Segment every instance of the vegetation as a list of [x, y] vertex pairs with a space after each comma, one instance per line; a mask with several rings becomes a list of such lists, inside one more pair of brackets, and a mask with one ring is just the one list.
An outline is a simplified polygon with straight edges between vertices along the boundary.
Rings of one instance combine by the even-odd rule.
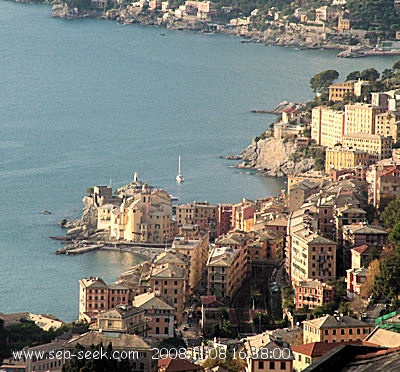
[[399, 222], [400, 222], [400, 198], [397, 198], [389, 203], [386, 207], [381, 214], [380, 218], [384, 227], [388, 229], [393, 229], [395, 225]]
[[72, 324], [64, 326], [55, 331], [53, 330], [45, 331], [33, 322], [22, 318], [19, 323], [8, 327], [4, 327], [4, 322], [0, 319], [0, 362], [5, 358], [10, 357], [13, 350], [19, 350], [27, 346], [34, 346], [51, 342], [53, 339], [67, 331], [71, 331], [75, 333], [83, 333], [87, 331], [87, 327], [82, 327], [79, 325]]
[[329, 86], [339, 77], [339, 73], [335, 70], [326, 70], [317, 74], [310, 79], [310, 87], [312, 88], [313, 92], [320, 93], [325, 92], [327, 91]]

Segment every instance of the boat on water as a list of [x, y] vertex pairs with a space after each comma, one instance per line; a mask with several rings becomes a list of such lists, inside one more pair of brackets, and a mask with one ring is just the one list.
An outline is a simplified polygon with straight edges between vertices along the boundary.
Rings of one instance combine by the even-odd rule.
[[179, 154], [178, 161], [178, 173], [176, 177], [176, 181], [179, 183], [183, 182], [184, 181], [184, 177], [182, 176], [181, 169], [181, 157]]

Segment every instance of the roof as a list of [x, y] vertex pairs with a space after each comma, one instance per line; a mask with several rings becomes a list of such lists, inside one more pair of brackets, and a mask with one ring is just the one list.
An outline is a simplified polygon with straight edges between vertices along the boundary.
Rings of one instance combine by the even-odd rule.
[[203, 370], [203, 368], [187, 360], [178, 358], [174, 359], [170, 357], [166, 357], [168, 358], [162, 358], [158, 359], [158, 369], [167, 372], [183, 372], [188, 371]]
[[209, 296], [202, 296], [200, 297], [202, 305], [206, 306], [207, 305], [216, 304], [222, 306], [224, 306], [225, 305], [221, 302], [217, 300], [215, 295], [211, 295]]
[[185, 270], [169, 263], [163, 265], [162, 266], [153, 268], [151, 272], [151, 278], [185, 278], [186, 274]]
[[237, 257], [239, 253], [239, 249], [234, 248], [230, 247], [216, 247], [210, 252], [207, 264], [207, 266], [223, 266], [228, 267], [233, 264], [234, 261]]
[[330, 244], [335, 245], [337, 244], [333, 241], [317, 234], [308, 229], [301, 229], [303, 230], [296, 231], [291, 234], [294, 235], [310, 244]]
[[400, 334], [398, 333], [377, 327], [365, 338], [365, 342], [366, 341], [376, 344], [380, 346], [391, 347], [400, 347]]
[[295, 346], [292, 347], [292, 351], [295, 353], [306, 355], [310, 357], [319, 357], [325, 354], [331, 350], [342, 344], [343, 343], [337, 342], [332, 343], [318, 342], [313, 342], [311, 343], [303, 344]]
[[356, 252], [360, 254], [362, 254], [366, 252], [368, 252], [369, 246], [365, 244], [357, 247], [352, 248], [351, 250]]
[[357, 319], [347, 316], [338, 316], [336, 317], [332, 315], [325, 315], [325, 316], [311, 320], [302, 322], [305, 324], [315, 326], [320, 329], [337, 328], [342, 328], [363, 327], [370, 327], [370, 325]]
[[151, 349], [150, 345], [145, 342], [142, 338], [136, 335], [126, 334], [111, 332], [89, 332], [72, 339], [66, 344], [71, 347], [75, 347], [78, 343], [83, 346], [97, 345], [101, 343], [108, 346], [111, 341], [113, 349], [126, 349], [128, 350], [147, 349], [149, 352]]
[[172, 311], [175, 309], [169, 305], [153, 292], [149, 292], [134, 297], [133, 304], [135, 306], [140, 309], [149, 310], [154, 310], [152, 309], [161, 310], [168, 310]]
[[388, 235], [387, 231], [383, 228], [379, 226], [362, 224], [353, 224], [345, 226], [343, 228], [351, 231], [356, 234], [379, 234]]
[[102, 287], [106, 287], [106, 283], [101, 278], [97, 277], [93, 277], [89, 276], [91, 277], [81, 279], [80, 282], [87, 288], [93, 287], [96, 288]]

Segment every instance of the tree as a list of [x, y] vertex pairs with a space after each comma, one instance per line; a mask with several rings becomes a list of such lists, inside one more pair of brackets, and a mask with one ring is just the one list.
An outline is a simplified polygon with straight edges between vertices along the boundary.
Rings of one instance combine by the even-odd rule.
[[360, 78], [363, 80], [371, 81], [372, 82], [377, 80], [380, 76], [379, 72], [374, 68], [369, 68], [367, 69], [362, 71], [360, 75]]
[[399, 247], [400, 245], [400, 222], [397, 222], [394, 226], [388, 237], [390, 242], [396, 247]]
[[374, 259], [376, 260], [371, 261], [367, 269], [365, 282], [361, 285], [360, 292], [361, 297], [366, 298], [370, 297], [373, 293], [375, 285], [375, 281], [376, 277], [380, 275], [379, 259]]
[[350, 73], [349, 73], [346, 78], [346, 81], [353, 80], [358, 80], [360, 77], [361, 76], [360, 71], [354, 71]]
[[398, 298], [400, 294], [400, 256], [399, 252], [392, 250], [393, 251], [388, 251], [383, 255], [379, 261], [380, 274], [376, 277], [374, 285], [374, 291], [385, 297], [390, 301]]
[[384, 227], [387, 228], [392, 229], [395, 225], [396, 223], [400, 221], [400, 198], [398, 198], [392, 201], [386, 206], [381, 214], [381, 220], [383, 224]]
[[333, 82], [335, 80], [339, 77], [339, 75], [338, 71], [334, 70], [326, 70], [317, 74], [313, 77], [310, 80], [310, 87], [312, 88], [313, 92], [321, 93], [325, 91], [327, 91], [328, 88]]

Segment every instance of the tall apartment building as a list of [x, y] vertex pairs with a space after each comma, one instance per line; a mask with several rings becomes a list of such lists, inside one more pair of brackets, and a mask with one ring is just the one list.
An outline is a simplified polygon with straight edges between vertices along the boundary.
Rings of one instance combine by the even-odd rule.
[[93, 322], [97, 317], [100, 312], [109, 310], [116, 307], [118, 305], [128, 305], [132, 301], [133, 295], [131, 288], [123, 284], [116, 284], [116, 283], [108, 285], [99, 277], [89, 277], [80, 280], [79, 283], [80, 287], [79, 296], [79, 321], [88, 322]]
[[183, 318], [183, 313], [187, 295], [187, 288], [188, 274], [186, 270], [169, 263], [153, 267], [150, 274], [147, 279], [149, 285], [155, 293], [160, 295], [169, 304], [175, 308], [177, 325], [181, 323]]
[[400, 117], [397, 113], [389, 112], [385, 112], [376, 115], [375, 126], [375, 134], [378, 134], [382, 136], [387, 137], [391, 136], [396, 144], [400, 139]]
[[256, 213], [257, 209], [256, 203], [254, 201], [244, 198], [241, 202], [233, 205], [232, 208], [232, 216], [233, 228], [238, 230], [247, 232], [251, 229], [254, 224], [254, 214]]
[[370, 104], [360, 103], [356, 103], [354, 104], [349, 104], [345, 106], [345, 125], [344, 134], [361, 133], [371, 134], [375, 134], [375, 116], [383, 111], [379, 108]]
[[354, 168], [359, 165], [369, 166], [369, 156], [368, 152], [360, 150], [353, 148], [349, 148], [341, 146], [335, 146], [334, 148], [330, 148], [326, 149], [325, 166], [325, 172], [328, 173], [333, 169], [339, 170], [344, 169], [349, 169]]
[[187, 224], [198, 225], [202, 231], [210, 231], [210, 239], [215, 239], [218, 235], [218, 207], [206, 201], [204, 202], [196, 202], [179, 205], [176, 210], [176, 220], [178, 227], [182, 226]]
[[390, 158], [392, 154], [393, 141], [392, 137], [384, 137], [380, 135], [376, 134], [369, 134], [365, 133], [354, 133], [348, 134], [343, 136], [342, 144], [346, 147], [352, 147], [363, 151], [368, 152], [370, 161], [373, 162], [379, 161], [383, 159]]
[[218, 206], [218, 233], [217, 231], [218, 236], [224, 235], [228, 233], [232, 228], [232, 204], [221, 204], [221, 202]]
[[323, 282], [330, 280], [334, 280], [336, 277], [336, 252], [337, 246], [335, 242], [319, 235], [307, 229], [303, 229], [291, 233], [291, 280], [295, 284], [308, 279], [317, 279]]
[[198, 287], [205, 272], [206, 264], [208, 259], [209, 247], [209, 232], [205, 232], [201, 238], [197, 239], [188, 239], [184, 237], [179, 236], [175, 238], [172, 244], [172, 251], [184, 254], [190, 259], [189, 276], [189, 284], [191, 292], [197, 287]]
[[321, 282], [318, 280], [306, 280], [298, 283], [294, 286], [295, 292], [295, 303], [296, 309], [303, 308], [306, 306], [310, 309], [313, 309], [326, 303], [334, 300], [334, 287]]
[[207, 264], [207, 295], [214, 295], [218, 298], [228, 303], [232, 300], [234, 295], [246, 279], [247, 271], [247, 250], [242, 248], [222, 247], [214, 247], [210, 252]]
[[334, 110], [323, 106], [319, 106], [312, 109], [311, 138], [316, 141], [317, 144], [322, 146], [333, 147], [337, 144], [342, 142], [342, 137], [345, 133], [345, 112], [341, 111]]

